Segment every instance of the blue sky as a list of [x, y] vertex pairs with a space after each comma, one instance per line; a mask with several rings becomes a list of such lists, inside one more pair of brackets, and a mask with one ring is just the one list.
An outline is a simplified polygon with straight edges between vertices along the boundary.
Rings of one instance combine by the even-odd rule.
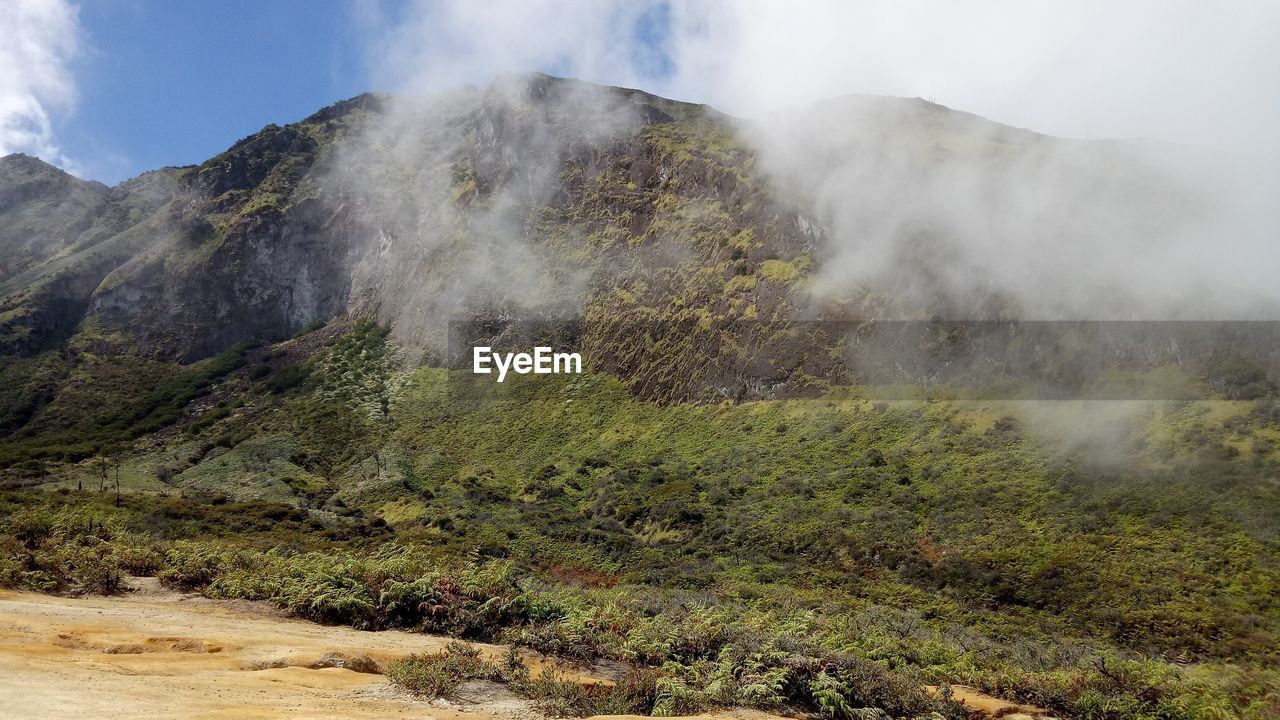
[[90, 177], [112, 183], [159, 166], [198, 163], [267, 124], [291, 122], [333, 102], [369, 89], [350, 14], [343, 4], [299, 0], [183, 2], [105, 0], [80, 6], [83, 47], [73, 66], [80, 94], [74, 109], [54, 125], [60, 146]]

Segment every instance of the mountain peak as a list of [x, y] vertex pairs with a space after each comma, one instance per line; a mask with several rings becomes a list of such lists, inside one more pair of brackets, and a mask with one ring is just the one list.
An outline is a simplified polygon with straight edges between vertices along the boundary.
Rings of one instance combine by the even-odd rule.
[[0, 183], [26, 183], [36, 181], [73, 181], [95, 192], [104, 193], [109, 189], [104, 184], [94, 181], [84, 180], [36, 156], [19, 152], [0, 157]]

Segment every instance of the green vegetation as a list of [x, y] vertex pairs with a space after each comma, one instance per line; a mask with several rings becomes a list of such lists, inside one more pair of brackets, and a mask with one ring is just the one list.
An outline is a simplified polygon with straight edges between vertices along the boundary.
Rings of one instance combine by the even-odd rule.
[[[108, 454], [115, 452], [134, 439], [173, 424], [186, 404], [209, 393], [213, 383], [243, 365], [247, 348], [241, 346], [204, 361], [180, 368], [131, 358], [85, 358], [59, 393], [42, 409], [38, 419], [12, 436], [0, 452], [0, 465], [11, 466], [23, 461], [50, 458], [77, 460], [97, 453]], [[46, 364], [37, 364], [26, 370], [26, 383], [38, 383], [51, 372]]]
[[[45, 590], [118, 591], [123, 574], [156, 574], [166, 583], [216, 597], [266, 600], [308, 619], [367, 628], [397, 627], [527, 646], [574, 660], [605, 658], [629, 664], [634, 672], [615, 687], [586, 688], [548, 673], [532, 680], [513, 655], [496, 664], [459, 645], [440, 655], [414, 657], [388, 668], [388, 675], [417, 693], [445, 696], [462, 680], [481, 678], [503, 682], [558, 715], [633, 712], [685, 714], [718, 706], [741, 705], [776, 711], [791, 708], [839, 717], [858, 707], [879, 707], [898, 718], [932, 713], [965, 718], [959, 708], [926, 695], [919, 687], [943, 672], [1080, 717], [1119, 718], [1207, 717], [1220, 713], [1266, 718], [1265, 696], [1248, 705], [1248, 696], [1276, 681], [1275, 670], [1230, 671], [1230, 666], [1202, 665], [1194, 670], [1080, 646], [1068, 653], [1014, 637], [997, 643], [956, 627], [933, 627], [923, 616], [871, 605], [857, 611], [833, 602], [829, 593], [742, 582], [726, 594], [644, 586], [591, 587], [542, 581], [510, 560], [457, 559], [439, 547], [378, 542], [378, 527], [348, 521], [345, 535], [308, 523], [288, 524], [298, 511], [270, 505], [199, 504], [134, 497], [119, 510], [89, 494], [10, 494], [0, 497], [5, 513], [0, 578], [5, 585]], [[186, 536], [193, 529], [156, 521], [214, 522], [209, 541], [165, 540], [162, 535]], [[252, 517], [284, 520], [253, 525]]]

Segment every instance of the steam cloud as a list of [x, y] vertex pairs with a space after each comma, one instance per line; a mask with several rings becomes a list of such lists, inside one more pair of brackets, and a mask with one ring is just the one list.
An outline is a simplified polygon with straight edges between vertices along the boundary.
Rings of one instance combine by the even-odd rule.
[[[844, 293], [877, 282], [924, 305], [926, 290], [958, 302], [980, 295], [1001, 297], [1011, 313], [1040, 318], [1214, 319], [1276, 317], [1280, 252], [1273, 239], [1280, 220], [1272, 199], [1280, 194], [1280, 100], [1266, 89], [1276, 84], [1280, 49], [1270, 38], [1280, 23], [1280, 5], [1248, 2], [1225, 9], [1192, 2], [968, 3], [568, 2], [553, 0], [478, 5], [453, 1], [412, 3], [392, 17], [375, 5], [358, 6], [376, 85], [417, 95], [486, 82], [499, 73], [537, 70], [702, 102], [751, 119], [751, 133], [765, 164], [785, 191], [797, 186], [827, 231], [831, 255], [814, 291]], [[903, 105], [888, 113], [880, 103], [850, 99], [809, 107], [819, 100], [853, 93], [927, 97], [1000, 123], [1075, 138], [1142, 137], [1147, 143], [1099, 144], [1052, 142], [973, 119], [963, 127], [930, 127], [932, 107]], [[913, 252], [936, 260], [930, 272], [911, 279], [894, 275]], [[938, 131], [955, 140], [922, 161], [910, 141], [929, 143]], [[896, 133], [898, 148], [879, 141]]]
[[75, 98], [75, 84], [67, 66], [80, 48], [80, 34], [77, 10], [65, 0], [12, 0], [0, 4], [0, 156], [18, 152], [33, 154], [73, 172], [76, 164], [63, 153], [56, 141], [51, 119], [51, 112], [69, 109]]

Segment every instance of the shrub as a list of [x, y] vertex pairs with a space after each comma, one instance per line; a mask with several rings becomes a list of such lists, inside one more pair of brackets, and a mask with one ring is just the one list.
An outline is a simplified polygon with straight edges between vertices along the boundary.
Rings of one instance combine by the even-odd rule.
[[387, 667], [386, 675], [390, 681], [404, 687], [414, 694], [432, 698], [448, 696], [453, 692], [460, 680], [439, 656], [425, 656], [413, 655], [408, 658], [394, 662]]
[[434, 698], [449, 696], [462, 681], [476, 679], [507, 680], [501, 667], [481, 659], [479, 650], [467, 643], [452, 643], [440, 654], [416, 655], [389, 664], [386, 673], [388, 679], [418, 695]]
[[306, 381], [311, 373], [311, 367], [304, 365], [296, 365], [283, 368], [267, 384], [268, 390], [273, 394], [282, 394]]
[[102, 543], [95, 546], [81, 546], [68, 553], [71, 566], [70, 576], [84, 592], [107, 595], [117, 594], [123, 588], [123, 576], [118, 565], [110, 555], [110, 549]]
[[657, 695], [657, 675], [651, 671], [635, 671], [613, 685], [594, 683], [584, 683], [566, 679], [558, 672], [548, 669], [533, 680], [512, 684], [517, 693], [532, 699], [539, 710], [552, 717], [585, 717], [599, 715], [651, 714]]
[[172, 587], [189, 590], [204, 588], [214, 581], [219, 575], [223, 566], [223, 559], [221, 554], [207, 547], [191, 543], [177, 543], [165, 555], [166, 568], [156, 574], [161, 582]]
[[655, 716], [667, 717], [697, 715], [713, 704], [707, 692], [691, 686], [679, 678], [668, 677], [657, 680], [656, 691], [651, 713]]

